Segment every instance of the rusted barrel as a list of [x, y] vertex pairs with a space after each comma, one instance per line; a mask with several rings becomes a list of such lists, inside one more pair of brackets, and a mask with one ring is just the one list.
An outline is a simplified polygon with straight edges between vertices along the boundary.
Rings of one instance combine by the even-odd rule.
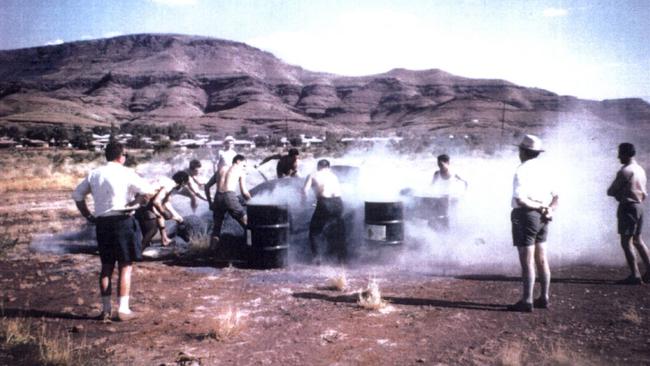
[[255, 204], [247, 206], [248, 225], [247, 232], [247, 243], [250, 247], [250, 256], [249, 261], [252, 266], [259, 268], [277, 268], [286, 266], [288, 257], [290, 231], [289, 216], [289, 210], [287, 205], [275, 205]]
[[402, 201], [390, 202], [370, 202], [366, 201], [364, 209], [365, 213], [365, 242], [370, 246], [401, 246], [404, 240], [403, 205]]

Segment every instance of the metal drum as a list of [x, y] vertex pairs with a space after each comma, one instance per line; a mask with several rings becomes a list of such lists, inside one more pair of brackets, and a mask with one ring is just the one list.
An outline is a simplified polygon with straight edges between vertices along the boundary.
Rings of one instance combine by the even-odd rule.
[[365, 201], [365, 240], [368, 245], [373, 246], [401, 246], [404, 240], [403, 205], [402, 201], [392, 202], [371, 202]]
[[290, 226], [289, 219], [289, 210], [287, 205], [268, 205], [256, 204], [247, 206], [248, 225], [247, 232], [247, 243], [250, 247], [250, 264], [255, 267], [262, 268], [277, 268], [286, 266], [288, 258]]

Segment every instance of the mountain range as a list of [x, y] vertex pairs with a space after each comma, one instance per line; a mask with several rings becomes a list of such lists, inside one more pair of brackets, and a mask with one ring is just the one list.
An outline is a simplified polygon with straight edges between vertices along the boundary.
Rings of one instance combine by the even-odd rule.
[[505, 80], [464, 78], [436, 69], [418, 71], [395, 69], [381, 74], [353, 77], [310, 71], [284, 62], [272, 54], [242, 43], [206, 37], [169, 34], [137, 34], [106, 39], [72, 42], [59, 45], [0, 51], [0, 124], [53, 124], [91, 126], [105, 126], [127, 122], [149, 124], [183, 123], [190, 130], [224, 135], [244, 130], [250, 134], [295, 133], [323, 134], [327, 131], [349, 134], [381, 135], [397, 133], [411, 135], [459, 133], [484, 134], [537, 131], [577, 121], [602, 130], [650, 130], [650, 104], [639, 98], [596, 101], [561, 95], [542, 89], [519, 86]]

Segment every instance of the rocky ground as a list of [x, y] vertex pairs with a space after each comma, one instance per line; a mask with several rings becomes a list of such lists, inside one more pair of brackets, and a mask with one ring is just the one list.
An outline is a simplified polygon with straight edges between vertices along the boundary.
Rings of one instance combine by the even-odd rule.
[[[366, 365], [447, 364], [650, 364], [650, 337], [648, 303], [650, 287], [617, 285], [614, 280], [626, 277], [626, 268], [579, 266], [553, 269], [551, 308], [527, 314], [507, 312], [506, 305], [515, 301], [520, 293], [520, 283], [515, 274], [468, 273], [454, 276], [438, 276], [436, 270], [404, 268], [393, 266], [365, 266], [350, 268], [297, 264], [284, 269], [268, 270], [240, 269], [219, 265], [210, 259], [171, 259], [139, 263], [135, 266], [132, 295], [132, 308], [141, 315], [134, 321], [103, 323], [95, 319], [100, 308], [96, 282], [99, 260], [93, 253], [61, 254], [31, 252], [23, 237], [0, 261], [2, 322], [21, 319], [36, 327], [43, 325], [56, 336], [70, 339], [74, 348], [83, 351], [84, 363], [145, 365], [200, 364]], [[27, 219], [32, 224], [16, 229], [27, 237], [43, 228], [61, 232], [78, 230], [83, 223], [74, 214], [74, 205], [67, 200], [67, 193], [48, 193], [51, 204], [41, 205], [36, 194], [12, 195], [1, 208], [2, 225], [21, 226]], [[375, 280], [386, 303], [381, 309], [368, 309], [358, 305], [358, 290], [366, 288], [370, 278]], [[6, 340], [0, 344], [0, 364], [35, 364], [23, 348], [11, 346]], [[341, 290], [332, 287], [334, 280], [345, 272], [347, 287]]]

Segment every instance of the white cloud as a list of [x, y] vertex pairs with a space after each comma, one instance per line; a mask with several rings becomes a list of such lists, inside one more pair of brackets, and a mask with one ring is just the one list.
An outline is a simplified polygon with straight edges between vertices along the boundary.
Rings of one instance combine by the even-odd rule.
[[55, 39], [57, 40], [51, 40], [46, 42], [45, 44], [48, 45], [59, 45], [64, 43], [64, 40], [60, 39]]
[[542, 14], [546, 17], [563, 17], [568, 15], [568, 10], [563, 8], [554, 8], [550, 7], [552, 8], [547, 8], [543, 10]]
[[170, 6], [189, 6], [194, 5], [198, 3], [198, 0], [148, 0], [151, 2], [159, 5]]

